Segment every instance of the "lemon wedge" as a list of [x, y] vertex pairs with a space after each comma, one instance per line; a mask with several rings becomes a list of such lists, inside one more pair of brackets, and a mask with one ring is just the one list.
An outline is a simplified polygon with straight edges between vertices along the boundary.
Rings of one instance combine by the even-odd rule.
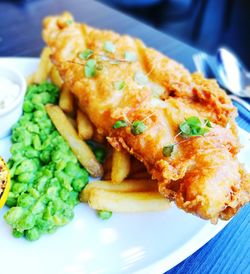
[[10, 174], [6, 163], [0, 156], [0, 207], [1, 209], [4, 205], [7, 199], [10, 187]]

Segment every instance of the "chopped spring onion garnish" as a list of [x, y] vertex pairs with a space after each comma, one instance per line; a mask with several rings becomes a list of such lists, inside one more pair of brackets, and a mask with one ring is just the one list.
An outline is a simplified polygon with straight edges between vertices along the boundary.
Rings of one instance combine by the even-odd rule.
[[134, 135], [138, 135], [143, 133], [147, 128], [147, 127], [142, 121], [138, 120], [137, 120], [133, 122], [131, 126], [131, 133]]
[[139, 71], [135, 73], [134, 78], [134, 79], [137, 83], [137, 84], [141, 85], [145, 86], [144, 85], [148, 84], [148, 79], [147, 74], [146, 76], [143, 72]]
[[94, 77], [96, 74], [96, 61], [93, 59], [91, 59], [87, 61], [84, 68], [85, 76], [88, 78]]
[[126, 51], [124, 54], [124, 59], [128, 62], [133, 62], [137, 60], [137, 56], [134, 52], [130, 51]]
[[104, 50], [111, 53], [114, 53], [116, 49], [115, 45], [110, 41], [106, 41], [104, 44]]
[[211, 124], [209, 120], [205, 120], [207, 121], [204, 126], [203, 124], [199, 118], [195, 116], [191, 116], [184, 121], [186, 122], [181, 123], [179, 126], [180, 131], [183, 137], [201, 136], [204, 136], [205, 133], [209, 132], [209, 128], [211, 127]]
[[127, 125], [126, 121], [122, 120], [118, 120], [118, 122], [117, 120], [113, 126], [114, 129], [117, 129], [122, 128], [127, 126]]
[[79, 54], [79, 58], [85, 60], [89, 59], [94, 53], [94, 51], [90, 49], [85, 49], [84, 51]]
[[115, 83], [114, 81], [114, 86], [116, 90], [122, 90], [126, 85], [127, 84], [123, 81], [116, 81]]
[[174, 147], [174, 145], [167, 145], [169, 146], [164, 146], [162, 152], [165, 157], [170, 157], [173, 151]]

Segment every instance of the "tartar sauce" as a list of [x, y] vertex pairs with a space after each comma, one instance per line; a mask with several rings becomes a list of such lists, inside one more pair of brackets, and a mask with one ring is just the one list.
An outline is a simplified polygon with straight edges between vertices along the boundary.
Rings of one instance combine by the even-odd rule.
[[16, 84], [6, 77], [2, 76], [0, 76], [0, 110], [2, 110], [9, 106], [18, 96], [20, 91], [20, 87]]

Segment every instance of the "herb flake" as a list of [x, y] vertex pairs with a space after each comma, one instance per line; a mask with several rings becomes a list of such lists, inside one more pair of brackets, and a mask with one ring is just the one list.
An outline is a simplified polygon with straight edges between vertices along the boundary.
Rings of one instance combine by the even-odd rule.
[[147, 128], [147, 127], [142, 121], [138, 120], [137, 120], [133, 122], [131, 126], [131, 133], [134, 135], [138, 135], [143, 133]]
[[84, 51], [79, 54], [79, 58], [84, 60], [88, 60], [94, 53], [94, 51], [90, 49], [85, 49]]
[[116, 81], [115, 83], [114, 81], [114, 86], [116, 90], [120, 90], [124, 89], [124, 88], [126, 85], [125, 81]]
[[182, 136], [186, 138], [186, 137], [199, 136], [204, 136], [205, 134], [205, 133], [209, 132], [209, 129], [211, 126], [209, 119], [207, 123], [206, 121], [204, 126], [203, 124], [199, 118], [195, 116], [190, 116], [192, 117], [187, 118], [184, 122], [179, 125], [180, 133], [181, 131]]
[[122, 128], [127, 126], [127, 125], [126, 121], [122, 120], [118, 120], [118, 122], [117, 120], [113, 126], [114, 129], [117, 129]]
[[170, 157], [174, 149], [174, 145], [172, 144], [173, 145], [164, 146], [162, 150], [163, 155], [166, 157]]
[[96, 74], [96, 61], [93, 59], [91, 59], [87, 61], [84, 68], [85, 76], [85, 77], [90, 78], [95, 76]]

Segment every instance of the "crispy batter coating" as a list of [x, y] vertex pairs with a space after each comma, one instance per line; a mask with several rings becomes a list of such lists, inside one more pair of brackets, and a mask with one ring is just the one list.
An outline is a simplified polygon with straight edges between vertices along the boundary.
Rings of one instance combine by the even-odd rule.
[[[98, 134], [105, 136], [111, 145], [118, 150], [124, 149], [143, 162], [151, 176], [158, 181], [160, 193], [166, 197], [175, 201], [178, 207], [203, 218], [216, 222], [218, 218], [228, 219], [236, 213], [239, 208], [250, 200], [250, 179], [236, 157], [239, 150], [239, 144], [235, 121], [236, 111], [229, 98], [214, 80], [207, 80], [198, 73], [191, 74], [180, 64], [151, 48], [147, 48], [141, 41], [126, 35], [122, 36], [111, 31], [99, 30], [85, 25], [72, 22], [73, 18], [69, 13], [65, 13], [60, 16], [45, 17], [43, 35], [44, 39], [52, 51], [51, 59], [58, 69], [62, 78], [69, 86], [78, 99], [81, 107], [95, 126]], [[206, 135], [184, 139], [178, 133], [180, 124], [189, 116], [198, 116], [201, 120], [208, 119], [212, 122], [212, 129]], [[79, 58], [79, 53], [87, 48], [93, 50], [93, 55], [89, 58], [96, 60], [97, 68], [95, 77], [85, 77], [84, 70], [87, 61]], [[134, 135], [129, 126], [113, 130], [113, 125], [118, 120], [125, 120], [129, 125], [136, 120], [143, 121], [147, 128], [142, 134]], [[163, 147], [177, 142], [170, 157], [165, 157], [162, 152]], [[104, 46], [107, 41], [112, 42], [115, 47], [115, 52], [108, 51]], [[128, 52], [136, 55], [136, 60], [126, 61], [125, 57]], [[122, 81], [126, 84], [122, 89], [115, 88], [115, 83]]]

